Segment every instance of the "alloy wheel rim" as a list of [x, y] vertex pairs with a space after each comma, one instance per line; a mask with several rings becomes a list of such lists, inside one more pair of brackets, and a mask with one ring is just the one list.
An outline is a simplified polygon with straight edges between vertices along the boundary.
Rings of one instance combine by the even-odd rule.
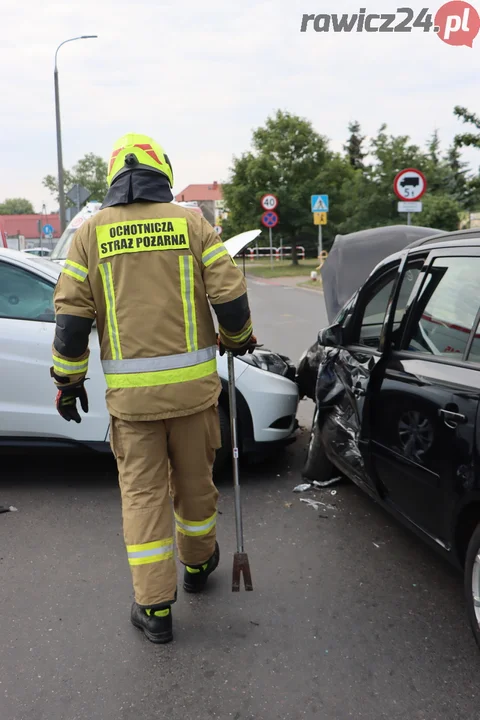
[[472, 573], [472, 592], [473, 604], [477, 623], [480, 627], [480, 550], [476, 556], [473, 566]]

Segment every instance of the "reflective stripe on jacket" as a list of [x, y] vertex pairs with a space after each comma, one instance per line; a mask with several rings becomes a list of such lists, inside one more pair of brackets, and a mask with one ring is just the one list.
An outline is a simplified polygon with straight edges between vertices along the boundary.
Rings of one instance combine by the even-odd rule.
[[76, 232], [54, 296], [57, 325], [53, 351], [55, 372], [71, 383], [84, 378], [88, 365], [88, 332], [95, 318], [100, 343], [102, 364], [107, 384], [107, 406], [112, 415], [125, 419], [160, 419], [200, 412], [216, 401], [221, 388], [216, 369], [216, 335], [208, 300], [218, 315], [220, 334], [225, 345], [235, 347], [247, 341], [252, 333], [245, 279], [213, 229], [204, 218], [182, 207], [168, 203], [139, 202], [102, 209]]

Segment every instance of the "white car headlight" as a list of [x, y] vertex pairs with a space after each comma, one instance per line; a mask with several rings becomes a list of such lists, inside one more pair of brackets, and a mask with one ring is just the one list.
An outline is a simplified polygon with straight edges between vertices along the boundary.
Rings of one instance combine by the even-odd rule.
[[256, 350], [251, 354], [247, 354], [242, 356], [238, 356], [238, 359], [263, 370], [284, 376], [288, 374], [289, 366], [281, 356], [276, 353], [264, 350]]

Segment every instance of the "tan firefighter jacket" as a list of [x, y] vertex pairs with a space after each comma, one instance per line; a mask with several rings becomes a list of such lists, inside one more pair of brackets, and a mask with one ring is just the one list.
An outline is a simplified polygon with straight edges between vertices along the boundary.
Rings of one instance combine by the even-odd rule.
[[216, 335], [209, 300], [217, 315], [221, 340], [228, 347], [239, 347], [248, 341], [253, 332], [244, 277], [213, 229], [202, 216], [170, 203], [137, 202], [132, 204], [109, 207], [100, 211], [76, 232], [55, 291], [56, 332], [53, 347], [53, 370], [56, 383], [60, 388], [84, 379], [88, 370], [88, 335], [95, 319], [101, 350], [101, 359], [107, 385], [106, 401], [110, 414], [126, 420], [152, 420], [192, 414], [207, 408], [217, 400], [221, 387], [216, 370]]

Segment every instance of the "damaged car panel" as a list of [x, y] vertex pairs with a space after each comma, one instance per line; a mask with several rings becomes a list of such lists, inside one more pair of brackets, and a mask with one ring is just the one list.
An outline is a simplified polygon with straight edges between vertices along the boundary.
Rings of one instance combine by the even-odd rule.
[[360, 449], [360, 440], [365, 394], [369, 379], [368, 365], [371, 359], [367, 356], [359, 357], [345, 350], [331, 348], [322, 364], [319, 374], [316, 390], [317, 422], [321, 431], [327, 457], [334, 459], [341, 458], [341, 462], [336, 464], [339, 470], [355, 475], [356, 481], [363, 484], [367, 483], [364, 461]]
[[468, 613], [476, 640], [480, 647], [480, 384], [480, 231], [470, 231], [428, 236], [384, 259], [358, 289], [351, 284], [346, 290], [352, 298], [336, 315], [329, 313], [330, 326], [320, 331], [316, 343], [304, 354], [298, 368], [298, 383], [302, 393], [315, 400], [316, 406], [304, 476], [325, 486], [339, 470], [463, 570]]

